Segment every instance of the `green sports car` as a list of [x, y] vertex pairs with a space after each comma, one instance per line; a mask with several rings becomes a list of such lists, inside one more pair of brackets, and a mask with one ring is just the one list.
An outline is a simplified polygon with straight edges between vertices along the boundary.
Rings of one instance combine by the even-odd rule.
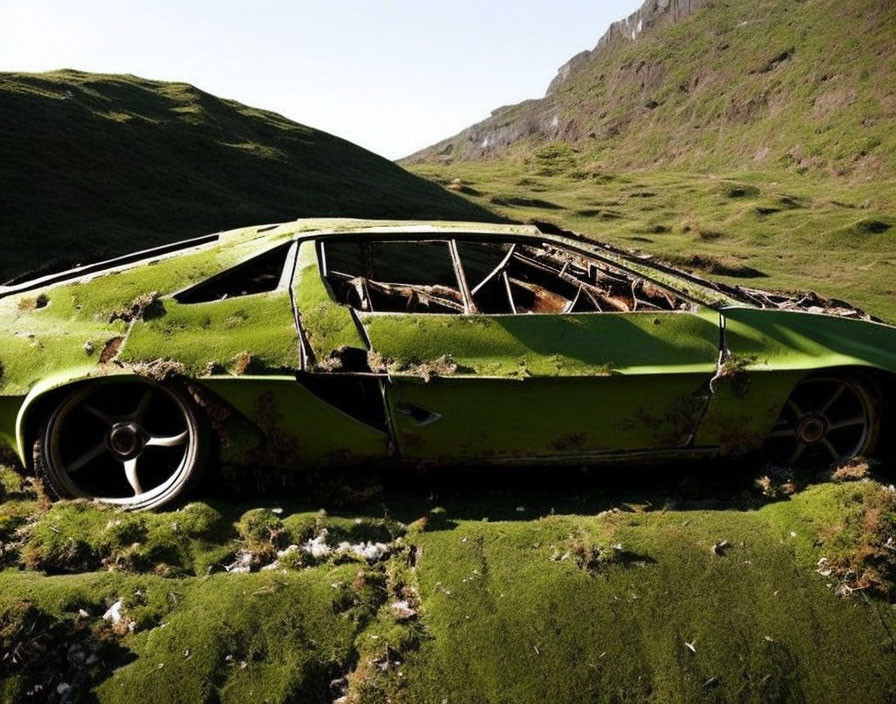
[[38, 474], [52, 497], [89, 497], [134, 509], [158, 507], [185, 493], [204, 471], [219, 465], [322, 467], [378, 463], [419, 465], [552, 464], [706, 457], [761, 450], [770, 462], [785, 465], [828, 465], [873, 452], [888, 418], [886, 404], [896, 381], [896, 328], [873, 321], [842, 302], [776, 294], [713, 283], [553, 228], [465, 223], [413, 223], [320, 219], [249, 228], [203, 237], [48, 276], [0, 286], [0, 441]]

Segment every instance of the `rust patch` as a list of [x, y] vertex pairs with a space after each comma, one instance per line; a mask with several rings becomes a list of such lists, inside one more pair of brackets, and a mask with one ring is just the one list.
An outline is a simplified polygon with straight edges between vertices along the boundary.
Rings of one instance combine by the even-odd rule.
[[736, 397], [744, 397], [749, 390], [750, 384], [750, 377], [745, 373], [746, 369], [756, 362], [756, 356], [741, 356], [729, 354], [721, 360], [716, 373], [710, 383], [710, 392], [715, 393], [719, 384], [727, 385]]
[[465, 370], [456, 363], [451, 355], [443, 355], [433, 360], [423, 361], [414, 359], [404, 360], [397, 360], [386, 358], [376, 352], [370, 351], [367, 356], [369, 368], [373, 373], [398, 374], [405, 376], [419, 376], [427, 383], [432, 377], [449, 376]]
[[162, 382], [174, 378], [185, 377], [187, 374], [185, 366], [181, 363], [177, 361], [169, 359], [157, 359], [147, 362], [143, 362], [133, 365], [132, 369], [136, 375], [150, 379], [158, 382]]
[[120, 336], [116, 336], [106, 342], [100, 354], [98, 361], [99, 364], [105, 364], [107, 363], [116, 357], [124, 341], [124, 337]]
[[136, 297], [127, 307], [111, 312], [109, 319], [110, 323], [119, 320], [130, 322], [134, 320], [145, 320], [159, 317], [165, 313], [164, 307], [160, 299], [160, 295], [158, 291], [153, 291]]
[[18, 308], [23, 311], [28, 311], [40, 309], [46, 307], [50, 301], [49, 297], [46, 294], [42, 293], [35, 297], [23, 298], [19, 301]]

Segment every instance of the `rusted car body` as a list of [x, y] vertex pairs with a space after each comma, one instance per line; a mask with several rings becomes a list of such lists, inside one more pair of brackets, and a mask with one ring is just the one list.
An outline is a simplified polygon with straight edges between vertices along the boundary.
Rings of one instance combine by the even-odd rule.
[[188, 489], [204, 464], [217, 462], [319, 467], [379, 462], [445, 466], [462, 463], [552, 464], [707, 456], [761, 449], [781, 464], [838, 462], [873, 451], [887, 417], [886, 400], [896, 374], [896, 329], [872, 320], [845, 304], [718, 285], [568, 233], [545, 233], [532, 226], [330, 220], [300, 221], [218, 234], [39, 279], [0, 286], [0, 441], [40, 474], [52, 496], [88, 496], [133, 508], [158, 507]]

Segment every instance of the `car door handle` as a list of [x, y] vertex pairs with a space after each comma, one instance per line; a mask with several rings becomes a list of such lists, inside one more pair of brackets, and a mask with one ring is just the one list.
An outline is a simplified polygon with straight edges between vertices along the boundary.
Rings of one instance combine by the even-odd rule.
[[422, 426], [430, 424], [440, 419], [441, 415], [437, 413], [412, 404], [400, 403], [396, 405], [396, 411], [408, 417], [418, 426]]

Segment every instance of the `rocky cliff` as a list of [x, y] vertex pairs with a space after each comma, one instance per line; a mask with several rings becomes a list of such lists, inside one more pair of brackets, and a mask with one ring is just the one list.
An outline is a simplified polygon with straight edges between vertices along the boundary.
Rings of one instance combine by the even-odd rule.
[[562, 141], [597, 164], [611, 163], [613, 168], [647, 168], [672, 166], [690, 169], [748, 169], [777, 167], [866, 176], [896, 173], [896, 3], [889, 0], [670, 0], [647, 0], [635, 13], [611, 25], [592, 50], [579, 53], [561, 67], [542, 98], [496, 109], [489, 118], [407, 158], [407, 162], [439, 163], [512, 157], [525, 158], [546, 143]]

